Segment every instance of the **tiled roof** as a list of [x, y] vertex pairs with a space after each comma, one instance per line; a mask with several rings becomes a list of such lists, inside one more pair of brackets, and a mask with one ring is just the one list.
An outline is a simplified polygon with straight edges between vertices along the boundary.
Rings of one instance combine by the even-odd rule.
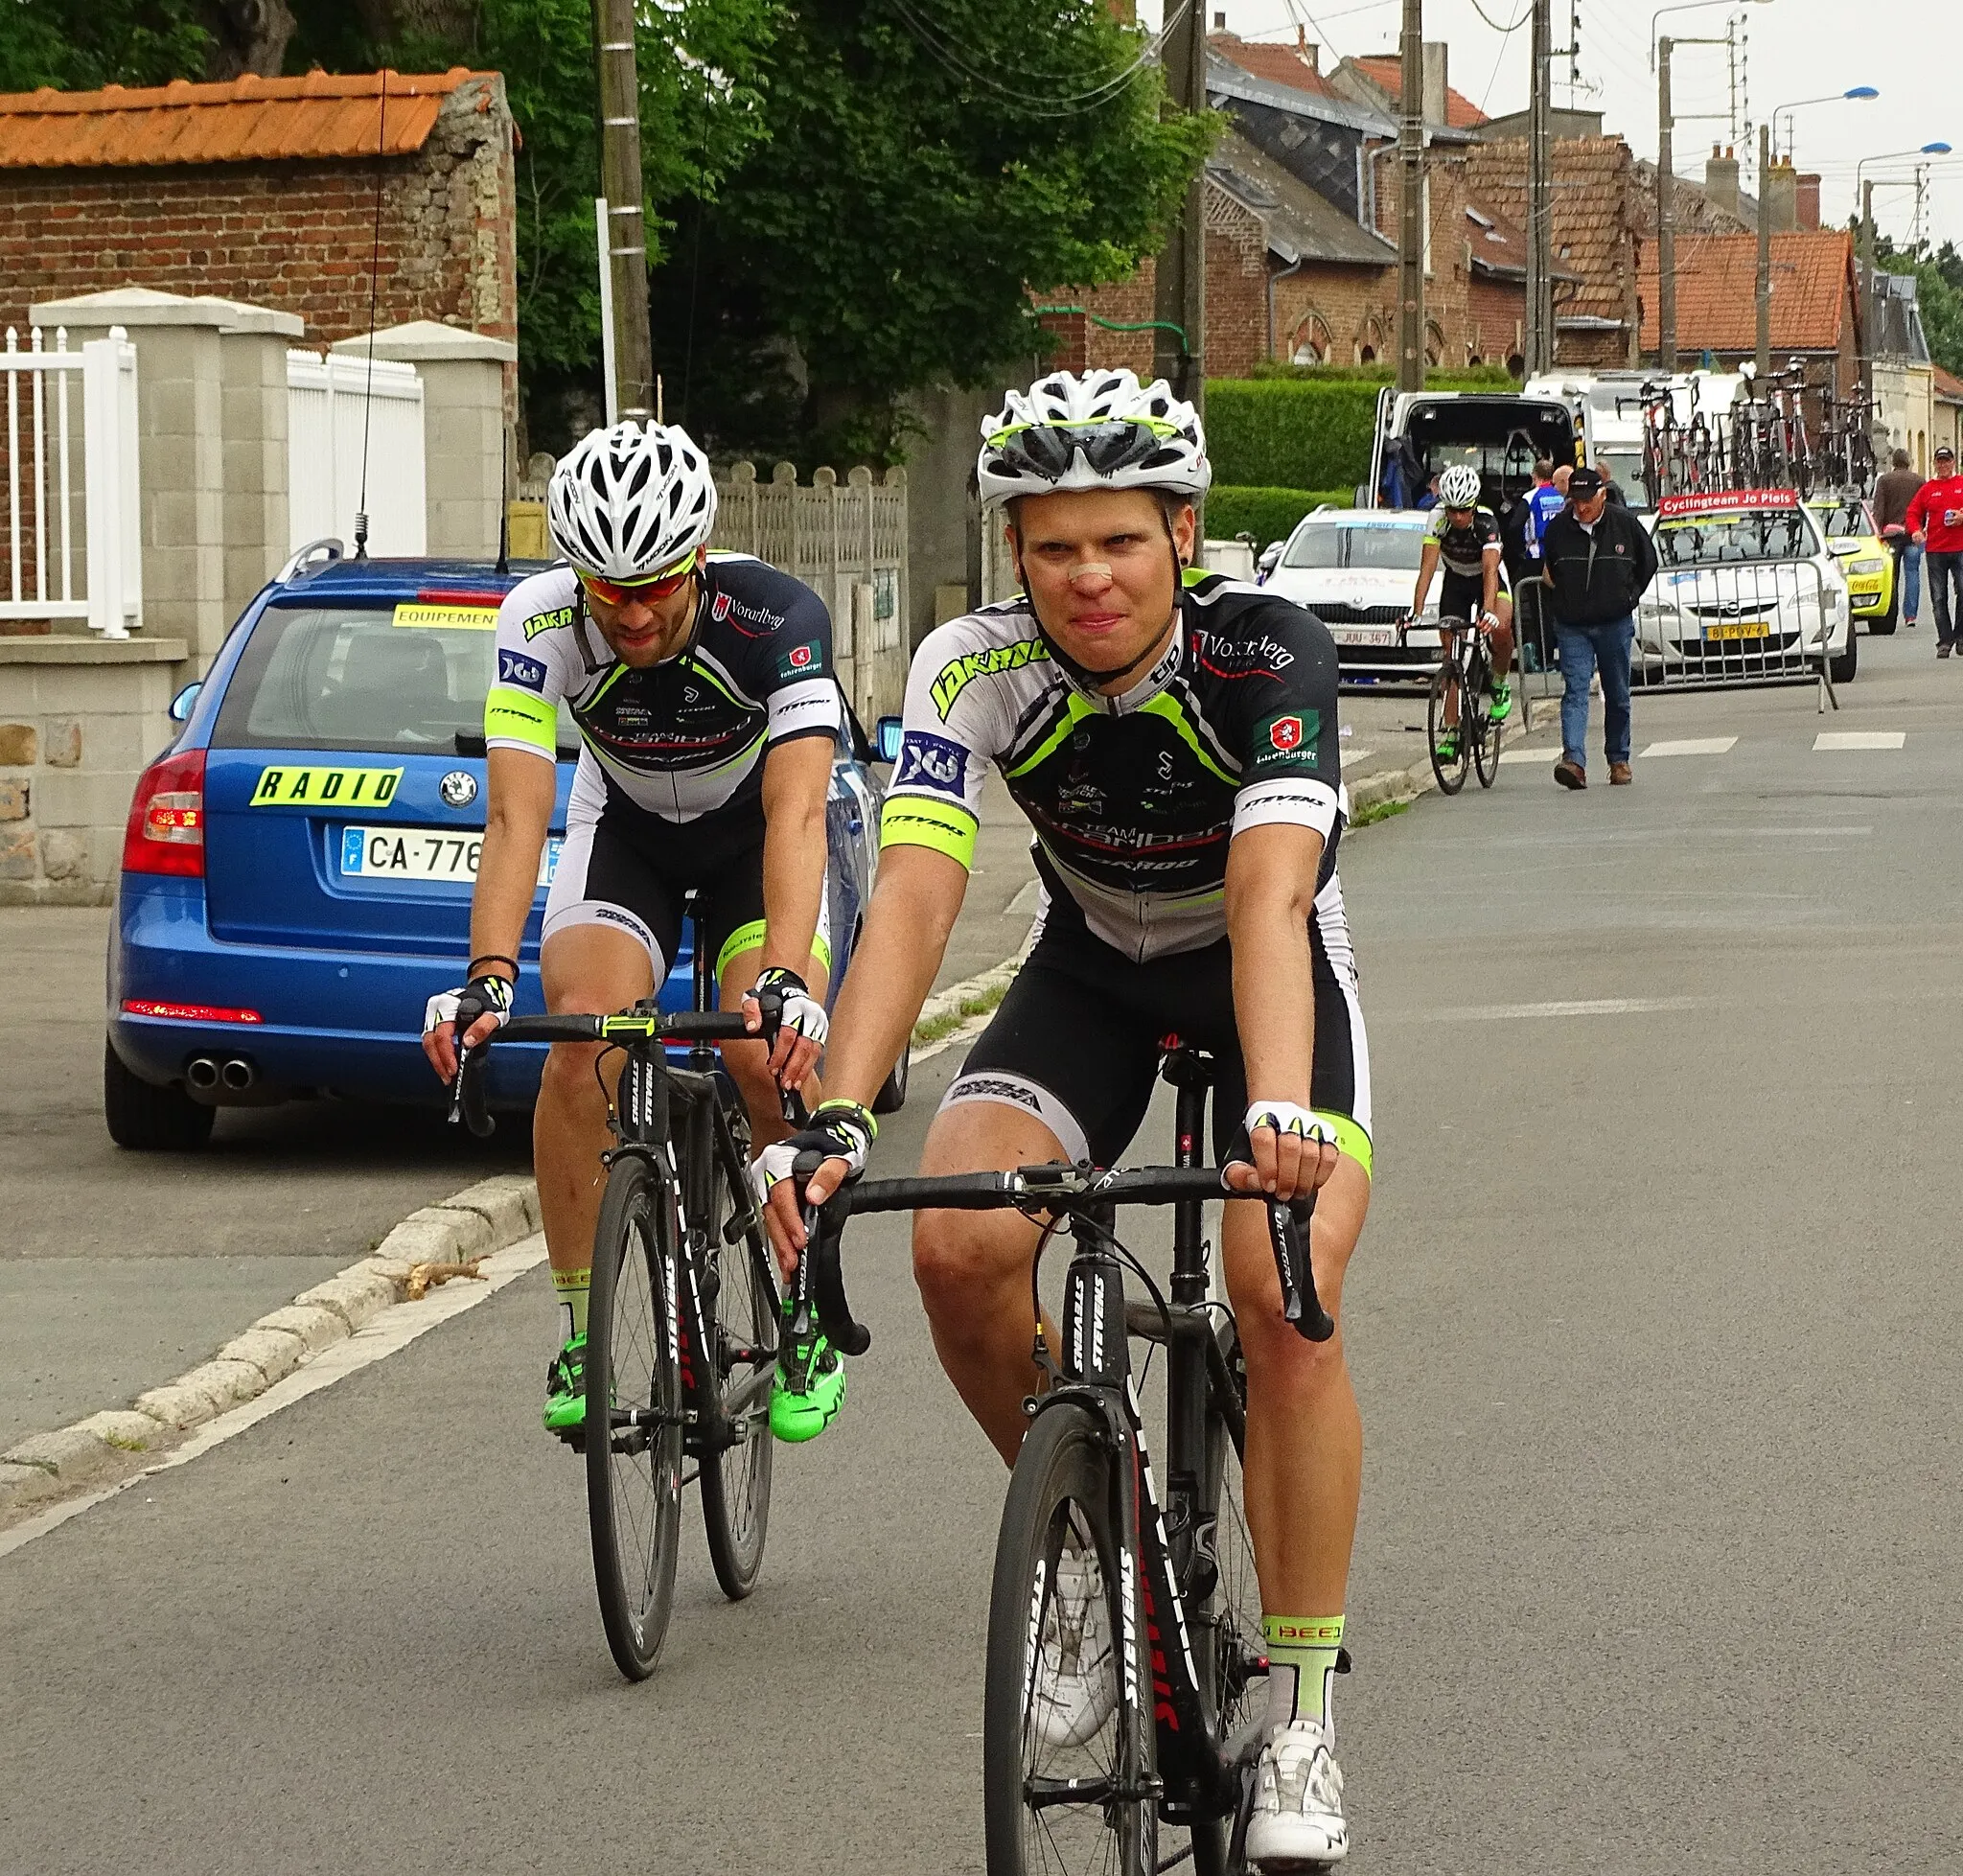
[[[1395, 54], [1358, 56], [1351, 62], [1389, 97], [1394, 109], [1401, 103], [1401, 58]], [[1469, 129], [1487, 122], [1487, 115], [1466, 96], [1448, 85], [1446, 89], [1446, 123], [1452, 128]]]
[[[1484, 200], [1466, 199], [1464, 236], [1469, 245], [1473, 271], [1524, 281], [1528, 259], [1528, 243], [1524, 232], [1498, 210]], [[1551, 270], [1556, 281], [1571, 281], [1578, 278], [1566, 264], [1557, 262]]]
[[447, 97], [477, 75], [460, 67], [439, 75], [392, 73], [332, 77], [317, 70], [302, 78], [263, 79], [248, 75], [229, 82], [195, 84], [182, 79], [157, 88], [108, 87], [95, 92], [38, 91], [0, 95], [0, 168], [82, 168], [171, 165], [408, 154], [422, 148]]
[[1939, 365], [1934, 365], [1932, 369], [1934, 390], [1937, 396], [1951, 402], [1963, 402], [1963, 382]]
[[[1733, 213], [1713, 200], [1697, 182], [1678, 174], [1673, 194], [1673, 219], [1677, 233], [1715, 234], [1755, 233], [1756, 220], [1743, 213]], [[1633, 165], [1635, 189], [1630, 219], [1638, 234], [1646, 238], [1653, 236], [1656, 229], [1656, 167], [1652, 161], [1638, 158]]]
[[1238, 131], [1230, 130], [1222, 137], [1207, 166], [1210, 176], [1261, 218], [1269, 248], [1286, 265], [1302, 261], [1384, 268], [1396, 266], [1396, 249], [1275, 161]]
[[1215, 54], [1258, 77], [1329, 100], [1340, 96], [1296, 45], [1250, 43], [1230, 33], [1212, 33], [1207, 41]]
[[[1619, 137], [1557, 140], [1553, 146], [1551, 246], [1556, 268], [1578, 279], [1574, 291], [1560, 293], [1556, 315], [1620, 322], [1628, 316], [1626, 279], [1630, 153]], [[1467, 196], [1523, 228], [1528, 216], [1525, 138], [1470, 144], [1465, 154]]]
[[[1771, 289], [1769, 329], [1771, 350], [1777, 354], [1834, 351], [1840, 343], [1852, 283], [1852, 236], [1845, 230], [1828, 230], [1779, 233], [1770, 237]], [[1676, 326], [1680, 349], [1749, 354], [1756, 345], [1756, 236], [1680, 237], [1676, 254]], [[1652, 253], [1647, 253], [1639, 289], [1643, 307], [1642, 344], [1653, 352], [1657, 342], [1655, 261]]]

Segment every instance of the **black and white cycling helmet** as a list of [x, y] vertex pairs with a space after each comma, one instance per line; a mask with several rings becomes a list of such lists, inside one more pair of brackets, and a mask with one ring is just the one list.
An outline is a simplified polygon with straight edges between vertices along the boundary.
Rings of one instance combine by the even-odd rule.
[[982, 425], [983, 445], [978, 462], [979, 487], [984, 503], [1027, 495], [1098, 489], [1153, 489], [1197, 497], [1204, 494], [1212, 480], [1203, 429], [1192, 405], [1175, 398], [1163, 379], [1143, 387], [1128, 369], [1103, 369], [1077, 375], [1063, 370], [1049, 374], [1025, 392], [1009, 391], [1004, 408]]
[[1478, 470], [1467, 464], [1456, 464], [1443, 470], [1439, 479], [1439, 500], [1441, 505], [1451, 508], [1472, 508], [1477, 506], [1481, 491], [1481, 479]]
[[660, 572], [708, 542], [717, 513], [717, 495], [708, 460], [681, 428], [626, 422], [589, 433], [556, 467], [547, 495], [548, 522], [555, 548], [576, 569], [610, 581], [634, 582]]

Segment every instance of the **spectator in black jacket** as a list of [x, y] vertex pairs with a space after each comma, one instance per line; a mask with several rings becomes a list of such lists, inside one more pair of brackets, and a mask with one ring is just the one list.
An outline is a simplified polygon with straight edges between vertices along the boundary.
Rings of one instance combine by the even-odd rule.
[[1585, 753], [1591, 679], [1599, 666], [1605, 703], [1605, 752], [1612, 786], [1631, 782], [1630, 668], [1636, 604], [1657, 572], [1655, 545], [1640, 521], [1626, 507], [1611, 505], [1602, 472], [1590, 466], [1576, 468], [1568, 483], [1568, 506], [1550, 521], [1541, 540], [1550, 611], [1555, 621], [1563, 674], [1562, 754], [1554, 771], [1557, 783], [1576, 791], [1586, 787]]

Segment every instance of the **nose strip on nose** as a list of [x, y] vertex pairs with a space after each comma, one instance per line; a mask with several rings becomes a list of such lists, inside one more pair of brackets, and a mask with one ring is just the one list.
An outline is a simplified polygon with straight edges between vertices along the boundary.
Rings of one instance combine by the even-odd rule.
[[1096, 575], [1108, 580], [1112, 578], [1112, 570], [1109, 563], [1097, 562], [1076, 564], [1068, 570], [1067, 579], [1072, 584], [1088, 575]]

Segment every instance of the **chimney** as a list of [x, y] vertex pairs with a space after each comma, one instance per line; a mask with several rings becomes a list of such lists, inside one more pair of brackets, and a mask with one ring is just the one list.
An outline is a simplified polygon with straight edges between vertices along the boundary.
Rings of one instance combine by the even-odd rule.
[[1762, 181], [1761, 213], [1767, 217], [1767, 226], [1771, 234], [1792, 232], [1795, 226], [1795, 171], [1790, 162], [1775, 160], [1768, 168]]
[[1740, 214], [1740, 174], [1738, 160], [1732, 148], [1715, 145], [1705, 166], [1704, 192], [1708, 199], [1716, 206], [1734, 216]]
[[1307, 65], [1311, 71], [1319, 73], [1319, 45], [1306, 39], [1305, 27], [1298, 24], [1298, 55]]
[[1817, 231], [1820, 225], [1821, 175], [1814, 173], [1796, 175], [1794, 200], [1795, 226], [1802, 231]]
[[1427, 124], [1442, 125], [1447, 123], [1447, 45], [1443, 42], [1423, 42], [1421, 47], [1422, 66], [1422, 113]]

